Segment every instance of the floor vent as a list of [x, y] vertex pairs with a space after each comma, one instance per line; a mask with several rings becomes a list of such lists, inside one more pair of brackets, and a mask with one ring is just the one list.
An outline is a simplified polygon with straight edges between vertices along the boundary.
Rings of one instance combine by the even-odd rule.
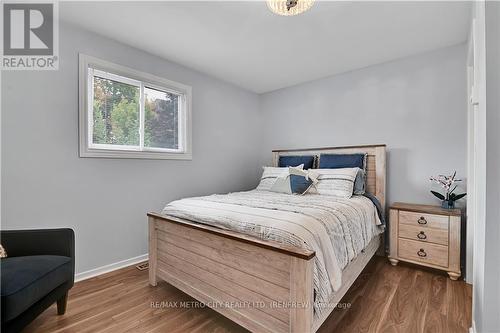
[[149, 268], [148, 262], [146, 262], [136, 265], [136, 268], [141, 271], [146, 270]]

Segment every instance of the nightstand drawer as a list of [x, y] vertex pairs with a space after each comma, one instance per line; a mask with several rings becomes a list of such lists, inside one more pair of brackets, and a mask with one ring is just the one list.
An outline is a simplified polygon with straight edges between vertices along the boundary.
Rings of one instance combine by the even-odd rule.
[[445, 267], [448, 267], [448, 247], [441, 245], [425, 243], [418, 241], [409, 240], [400, 238], [398, 242], [398, 254], [401, 258], [418, 262]]
[[427, 242], [439, 244], [444, 245], [448, 245], [448, 231], [443, 229], [432, 228], [428, 228], [415, 225], [405, 224], [399, 224], [399, 237], [405, 238], [422, 242]]
[[449, 220], [448, 216], [412, 212], [404, 211], [399, 211], [399, 222], [401, 226], [402, 224], [409, 225], [418, 226], [424, 228], [434, 228], [439, 229], [448, 230], [448, 220]]

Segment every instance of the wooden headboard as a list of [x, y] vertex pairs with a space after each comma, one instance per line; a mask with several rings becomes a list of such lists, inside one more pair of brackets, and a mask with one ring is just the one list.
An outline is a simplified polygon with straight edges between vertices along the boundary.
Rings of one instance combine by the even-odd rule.
[[383, 208], [385, 208], [386, 176], [386, 145], [362, 145], [360, 146], [328, 147], [320, 148], [296, 149], [285, 149], [273, 150], [273, 166], [278, 166], [279, 156], [294, 155], [313, 155], [343, 153], [368, 153], [366, 170], [367, 172], [367, 192], [371, 193], [377, 197]]

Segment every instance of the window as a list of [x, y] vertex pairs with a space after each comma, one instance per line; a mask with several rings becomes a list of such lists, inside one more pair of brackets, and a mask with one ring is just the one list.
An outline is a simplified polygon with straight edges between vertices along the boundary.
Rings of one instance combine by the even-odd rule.
[[85, 55], [80, 55], [80, 157], [136, 158], [171, 159], [191, 159], [191, 87], [145, 73], [140, 72]]

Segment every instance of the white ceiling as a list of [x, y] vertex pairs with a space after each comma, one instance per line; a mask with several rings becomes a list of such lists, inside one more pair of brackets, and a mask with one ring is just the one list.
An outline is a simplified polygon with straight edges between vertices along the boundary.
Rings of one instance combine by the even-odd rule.
[[132, 46], [232, 83], [257, 93], [261, 93], [431, 50], [464, 42], [468, 35], [470, 11], [470, 2], [337, 2], [317, 1], [309, 12], [293, 17], [283, 17], [272, 14], [263, 1], [237, 2], [200, 2], [68, 2], [60, 4], [60, 17], [64, 20]]

